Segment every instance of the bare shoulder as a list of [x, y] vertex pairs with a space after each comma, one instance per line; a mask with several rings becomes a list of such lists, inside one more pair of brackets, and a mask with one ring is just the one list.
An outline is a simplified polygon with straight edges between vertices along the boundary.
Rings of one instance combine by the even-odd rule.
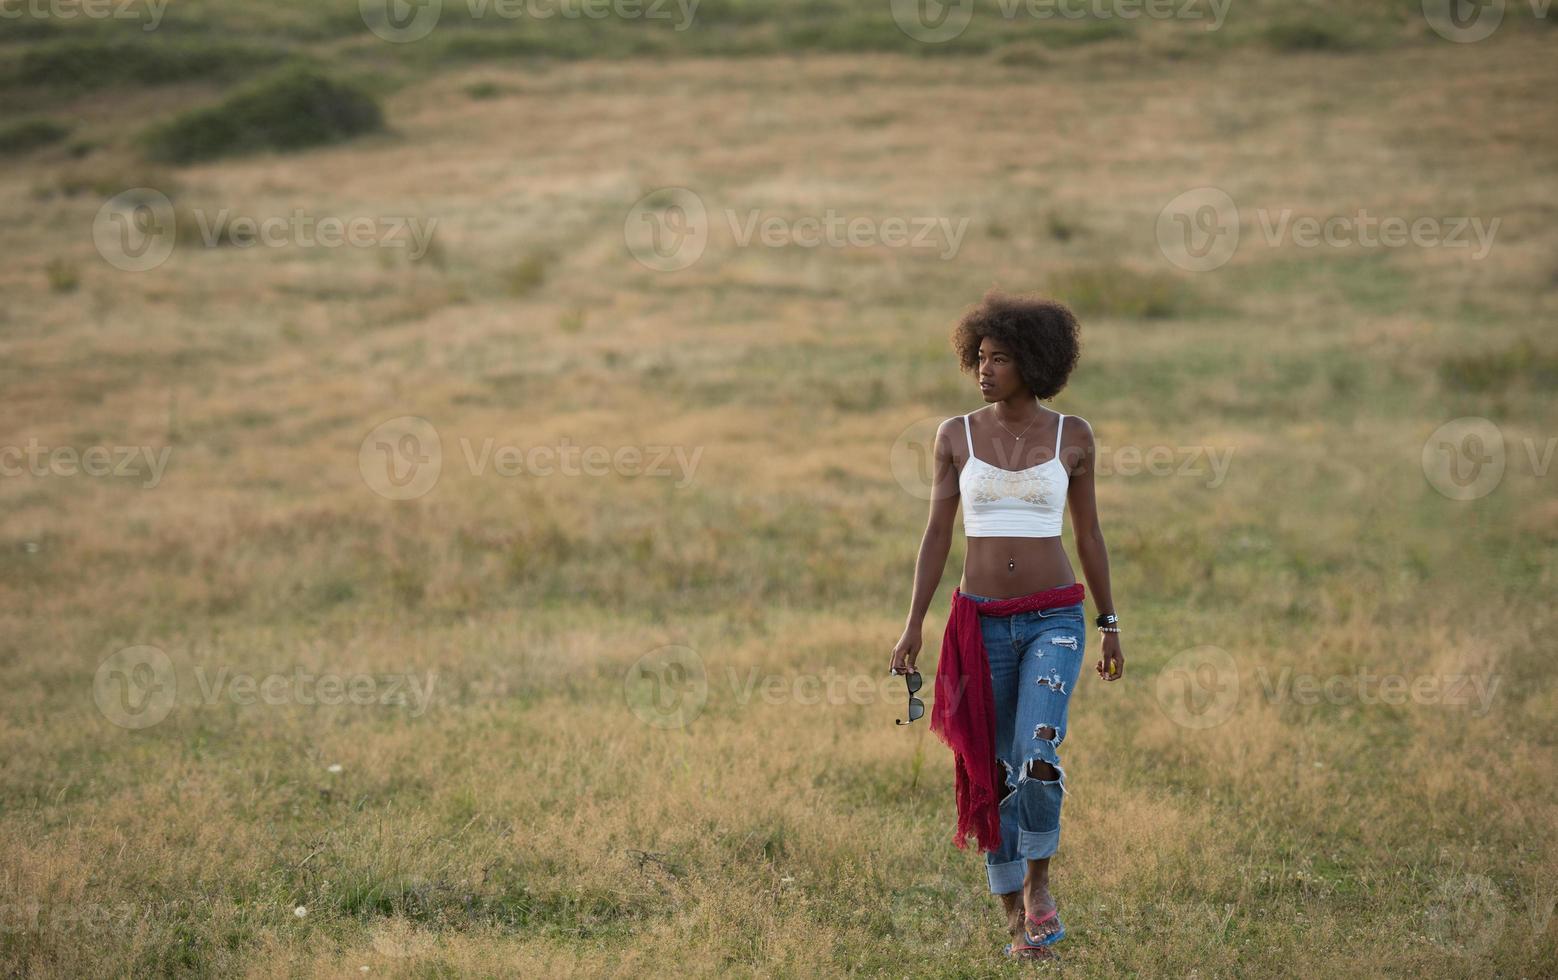
[[1068, 415], [1064, 418], [1061, 442], [1060, 456], [1068, 471], [1074, 471], [1077, 465], [1092, 455], [1095, 450], [1095, 438], [1090, 423], [1081, 416]]
[[1093, 443], [1093, 431], [1089, 422], [1084, 417], [1073, 415], [1065, 416], [1062, 438], [1063, 445], [1072, 445], [1087, 446]]
[[964, 444], [963, 416], [955, 415], [945, 420], [939, 425], [935, 439], [937, 452], [956, 458]]

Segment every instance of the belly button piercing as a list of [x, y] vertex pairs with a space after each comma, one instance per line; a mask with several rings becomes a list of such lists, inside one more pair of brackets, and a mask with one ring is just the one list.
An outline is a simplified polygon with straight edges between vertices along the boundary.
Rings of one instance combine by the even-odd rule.
[[1010, 557], [1009, 562], [1009, 570], [1014, 570], [1015, 566], [1015, 559]]

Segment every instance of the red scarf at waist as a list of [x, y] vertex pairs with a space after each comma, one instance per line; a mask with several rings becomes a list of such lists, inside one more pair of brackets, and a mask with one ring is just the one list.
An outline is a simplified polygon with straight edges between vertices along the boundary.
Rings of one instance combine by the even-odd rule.
[[965, 836], [975, 835], [980, 850], [993, 851], [1000, 847], [999, 788], [1004, 782], [995, 745], [995, 715], [992, 679], [980, 621], [980, 615], [1005, 617], [1028, 611], [1072, 605], [1084, 601], [1084, 588], [1080, 583], [1005, 599], [977, 602], [955, 588], [938, 664], [930, 726], [955, 753], [957, 824], [953, 839], [958, 848], [966, 849]]

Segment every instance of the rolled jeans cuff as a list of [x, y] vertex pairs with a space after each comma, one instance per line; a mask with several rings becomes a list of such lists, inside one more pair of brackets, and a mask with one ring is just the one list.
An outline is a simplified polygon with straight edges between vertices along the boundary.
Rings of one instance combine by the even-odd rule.
[[1020, 859], [1015, 861], [986, 865], [990, 887], [993, 894], [1010, 894], [1021, 890], [1024, 882], [1027, 861]]
[[1019, 830], [1017, 846], [1018, 853], [1028, 860], [1034, 860], [1052, 857], [1057, 852], [1060, 833], [1060, 827], [1053, 830], [1044, 832], [1038, 832]]

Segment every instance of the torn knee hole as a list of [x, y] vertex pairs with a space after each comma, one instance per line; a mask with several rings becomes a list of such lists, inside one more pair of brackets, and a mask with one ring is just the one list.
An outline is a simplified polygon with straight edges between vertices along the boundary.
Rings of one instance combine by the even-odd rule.
[[1064, 693], [1064, 681], [1061, 679], [1057, 670], [1052, 670], [1048, 677], [1040, 676], [1036, 678], [1036, 683], [1040, 685], [1047, 685], [1053, 688], [1059, 693]]
[[1035, 727], [1033, 738], [1058, 742], [1057, 735], [1057, 731], [1053, 726], [1045, 724], [1040, 724]]
[[1060, 774], [1057, 768], [1045, 760], [1035, 759], [1028, 763], [1027, 773], [1029, 778], [1052, 781], [1060, 778]]

